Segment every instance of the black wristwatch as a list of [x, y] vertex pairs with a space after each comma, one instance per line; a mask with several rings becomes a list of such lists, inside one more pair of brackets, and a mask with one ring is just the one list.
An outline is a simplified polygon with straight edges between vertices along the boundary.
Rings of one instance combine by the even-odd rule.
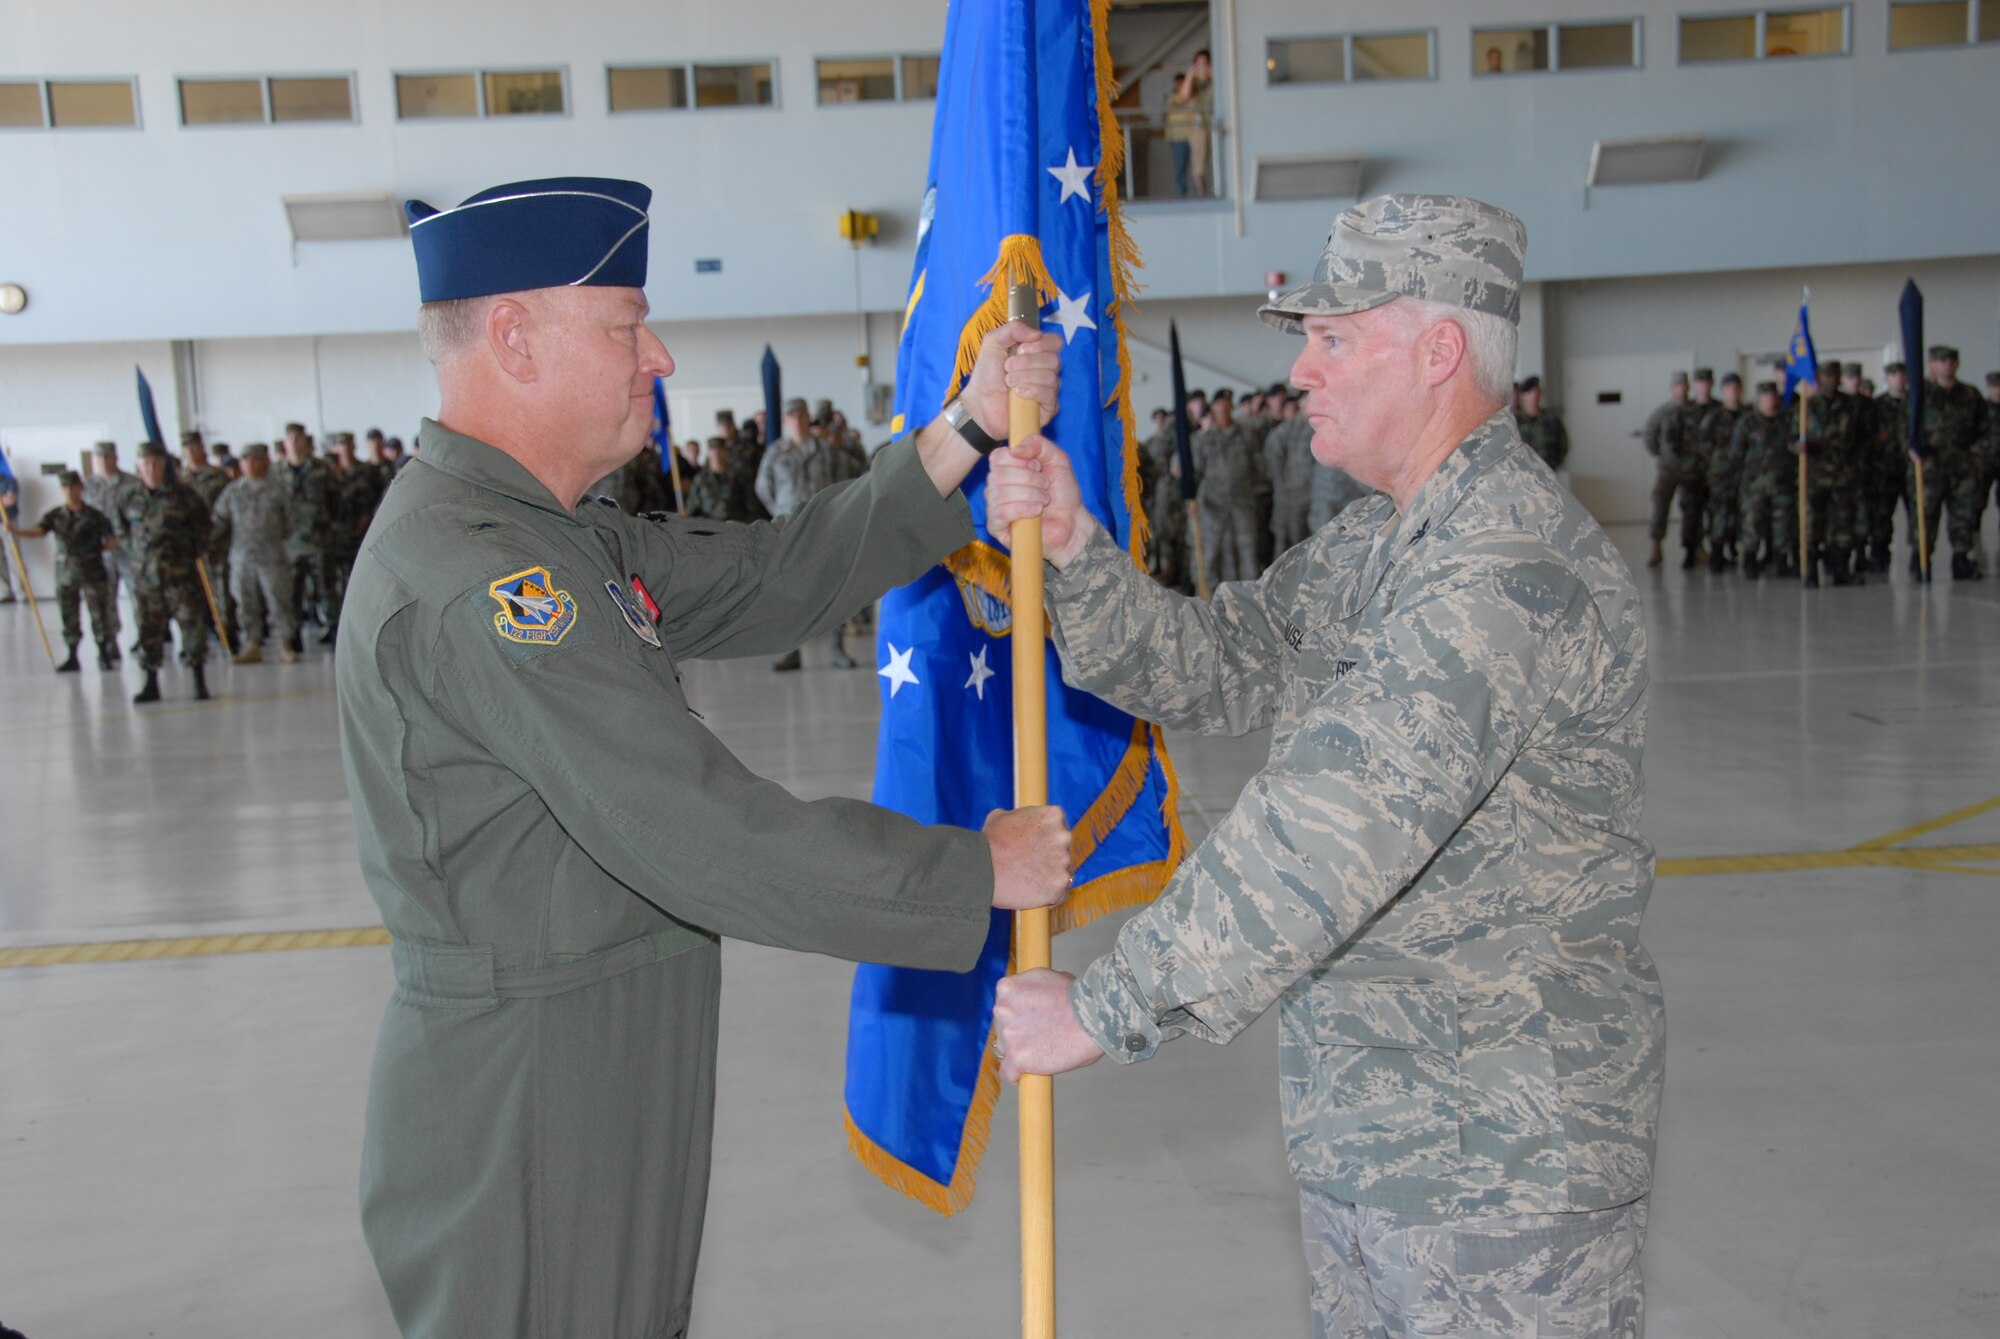
[[944, 409], [942, 417], [980, 456], [985, 456], [1004, 444], [987, 433], [961, 399], [955, 398]]

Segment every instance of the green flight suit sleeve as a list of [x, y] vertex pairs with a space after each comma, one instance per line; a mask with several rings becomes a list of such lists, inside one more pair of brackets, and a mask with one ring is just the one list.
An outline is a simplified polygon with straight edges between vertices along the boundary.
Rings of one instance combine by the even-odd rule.
[[1089, 966], [1072, 987], [1071, 999], [1083, 1028], [1111, 1055], [1127, 1063], [1148, 1058], [1164, 1040], [1188, 1033], [1219, 1043], [1237, 1034], [1400, 894], [1487, 796], [1556, 703], [1577, 692], [1605, 640], [1587, 589], [1566, 560], [1540, 540], [1492, 535], [1447, 546], [1407, 580], [1392, 612], [1357, 629], [1339, 652], [1345, 667], [1156, 902], [1123, 926], [1113, 951]]
[[726, 658], [784, 653], [832, 629], [892, 587], [914, 580], [932, 565], [976, 538], [963, 494], [939, 495], [910, 438], [882, 450], [874, 467], [860, 478], [822, 490], [785, 519], [752, 523], [719, 523], [676, 516], [628, 522], [621, 532], [637, 540], [639, 569], [661, 610], [660, 635], [676, 658]]
[[[806, 802], [747, 769], [677, 700], [661, 653], [647, 651], [597, 608], [584, 610], [557, 645], [529, 647], [505, 639], [495, 629], [493, 600], [482, 582], [451, 601], [435, 619], [429, 646], [409, 645], [402, 653], [434, 712], [520, 778], [575, 845], [608, 873], [676, 919], [720, 935], [856, 960], [962, 972], [973, 965], [988, 931], [993, 878], [988, 844], [976, 831], [923, 825], [885, 808], [842, 797]], [[424, 623], [406, 609], [385, 633], [404, 637]]]
[[1178, 729], [1236, 735], [1271, 723], [1282, 692], [1283, 616], [1273, 595], [1296, 582], [1298, 568], [1309, 559], [1309, 545], [1296, 546], [1257, 582], [1221, 584], [1209, 602], [1182, 596], [1153, 581], [1100, 526], [1067, 569], [1045, 568], [1053, 634], [1069, 684], [1085, 688], [1131, 714]]

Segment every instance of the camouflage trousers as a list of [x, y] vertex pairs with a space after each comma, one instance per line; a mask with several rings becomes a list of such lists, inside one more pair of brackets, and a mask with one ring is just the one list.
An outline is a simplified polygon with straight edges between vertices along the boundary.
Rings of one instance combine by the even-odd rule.
[[1809, 472], [1807, 483], [1808, 539], [1811, 555], [1816, 558], [1846, 553], [1855, 546], [1857, 535], [1857, 506], [1860, 489], [1855, 479], [1845, 475], [1829, 477], [1829, 471]]
[[1903, 501], [1904, 476], [1898, 461], [1890, 459], [1886, 461], [1879, 460], [1871, 467], [1862, 495], [1858, 528], [1861, 537], [1871, 555], [1887, 557], [1893, 535], [1895, 511]]
[[1711, 457], [1706, 474], [1707, 500], [1707, 535], [1711, 552], [1719, 551], [1724, 546], [1734, 543], [1742, 527], [1740, 499], [1741, 491], [1741, 464], [1726, 451], [1718, 451]]
[[1643, 1339], [1643, 1288], [1639, 1261], [1646, 1233], [1648, 1199], [1602, 1211], [1461, 1218], [1395, 1213], [1356, 1205], [1303, 1186], [1301, 1196], [1305, 1249], [1311, 1282], [1316, 1339], [1403, 1339], [1407, 1336], [1505, 1336], [1511, 1339]]
[[329, 549], [322, 560], [321, 579], [323, 615], [328, 626], [337, 626], [339, 619], [349, 578], [358, 555], [358, 540], [354, 548], [341, 547]]
[[1275, 554], [1281, 554], [1307, 539], [1312, 532], [1308, 527], [1310, 500], [1308, 496], [1288, 497], [1276, 500], [1272, 518], [1272, 530]]
[[[1944, 498], [1948, 490], [1948, 478], [1941, 473], [1934, 458], [1925, 461], [1922, 495], [1922, 552], [1926, 561], [1935, 550], [1943, 517]], [[1913, 556], [1919, 549], [1920, 527], [1918, 521], [1919, 493], [1916, 462], [1912, 459], [1907, 465], [1902, 498], [1907, 529], [1907, 537]]]
[[1697, 548], [1702, 536], [1707, 492], [1707, 462], [1700, 457], [1662, 456], [1658, 459], [1648, 536], [1656, 542], [1664, 540], [1667, 533], [1669, 512], [1677, 493], [1680, 503], [1682, 548]]
[[[1949, 537], [1954, 554], [1972, 555], [1977, 545], [1988, 493], [1993, 485], [1983, 452], [1954, 449], [1949, 452], [1935, 452], [1926, 462], [1926, 492], [1942, 495], [1947, 512]], [[1935, 543], [1936, 527], [1932, 526], [1929, 537]]]
[[57, 595], [61, 616], [64, 642], [73, 652], [83, 639], [82, 622], [82, 606], [88, 606], [94, 639], [100, 647], [115, 649], [118, 628], [111, 585], [107, 581], [58, 585]]
[[132, 589], [139, 625], [140, 665], [149, 672], [160, 668], [164, 659], [164, 648], [170, 620], [178, 625], [181, 662], [191, 667], [204, 665], [208, 657], [209, 615], [197, 574], [192, 569], [153, 577], [144, 577], [134, 582]]
[[274, 558], [260, 562], [243, 556], [235, 556], [230, 565], [231, 585], [237, 600], [241, 637], [238, 646], [243, 650], [259, 646], [274, 623], [283, 643], [288, 645], [300, 626], [292, 602], [292, 568], [287, 561]]
[[1254, 505], [1230, 507], [1202, 503], [1200, 511], [1205, 572], [1211, 593], [1223, 580], [1254, 581], [1261, 573], [1257, 551], [1257, 513]]
[[1741, 520], [1738, 536], [1738, 552], [1745, 560], [1756, 558], [1763, 562], [1775, 562], [1785, 557], [1796, 561], [1798, 542], [1797, 481], [1756, 476], [1746, 479], [1739, 497]]

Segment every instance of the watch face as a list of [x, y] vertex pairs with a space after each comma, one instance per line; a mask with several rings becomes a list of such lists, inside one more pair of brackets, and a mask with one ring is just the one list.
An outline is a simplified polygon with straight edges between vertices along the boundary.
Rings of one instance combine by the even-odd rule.
[[12, 283], [0, 284], [0, 314], [16, 314], [22, 311], [27, 304], [27, 293], [20, 285]]

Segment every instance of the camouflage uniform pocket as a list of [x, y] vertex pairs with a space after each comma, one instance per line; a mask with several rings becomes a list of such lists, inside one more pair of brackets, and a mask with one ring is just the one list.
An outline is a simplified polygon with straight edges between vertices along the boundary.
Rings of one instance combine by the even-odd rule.
[[1457, 998], [1452, 988], [1414, 982], [1322, 980], [1311, 989], [1310, 1014], [1314, 1047], [1310, 1136], [1319, 1147], [1313, 1161], [1333, 1164], [1341, 1178], [1449, 1178], [1457, 1171], [1460, 1155], [1460, 1090]]

